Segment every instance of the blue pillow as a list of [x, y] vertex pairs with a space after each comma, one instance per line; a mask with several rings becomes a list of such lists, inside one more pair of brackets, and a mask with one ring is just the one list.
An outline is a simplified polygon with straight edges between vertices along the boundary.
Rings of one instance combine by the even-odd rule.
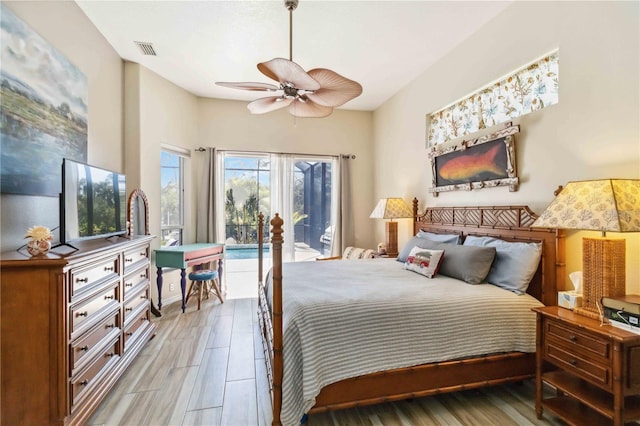
[[494, 247], [496, 250], [496, 258], [487, 277], [487, 282], [521, 295], [525, 293], [539, 265], [542, 252], [542, 244], [534, 242], [511, 242], [491, 237], [485, 237], [467, 236], [464, 242], [464, 246]]
[[454, 234], [441, 234], [435, 233], [419, 230], [416, 236], [420, 238], [428, 239], [433, 241], [450, 244], [461, 244], [461, 239], [460, 235]]
[[399, 261], [406, 262], [410, 252], [413, 247], [436, 250], [444, 250], [446, 254], [438, 271], [439, 274], [444, 275], [464, 281], [470, 284], [478, 284], [484, 281], [488, 274], [496, 254], [496, 249], [493, 247], [478, 247], [441, 243], [418, 237], [413, 237], [403, 248], [397, 259]]
[[417, 247], [428, 249], [431, 248], [430, 244], [432, 241], [415, 236], [410, 239], [403, 247], [399, 253], [396, 259], [398, 261], [404, 263], [406, 262], [410, 252], [412, 248]]

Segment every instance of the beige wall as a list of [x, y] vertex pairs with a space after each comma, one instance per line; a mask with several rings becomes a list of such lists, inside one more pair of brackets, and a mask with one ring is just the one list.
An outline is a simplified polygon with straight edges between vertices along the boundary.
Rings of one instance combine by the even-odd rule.
[[[74, 2], [31, 1], [25, 2], [2, 1], [3, 5], [9, 7], [17, 16], [38, 33], [86, 75], [88, 82], [88, 163], [101, 167], [123, 172], [123, 94], [122, 60]], [[29, 227], [36, 225], [44, 225], [53, 229], [59, 225], [58, 197], [42, 197], [2, 194], [0, 198], [1, 206], [1, 251], [14, 250], [24, 244], [24, 234]]]
[[[152, 249], [160, 247], [161, 224], [160, 211], [161, 207], [160, 168], [161, 152], [163, 145], [185, 151], [190, 155], [190, 148], [197, 142], [198, 116], [198, 101], [196, 97], [140, 65], [132, 62], [125, 62], [126, 119], [125, 134], [125, 168], [129, 190], [140, 187], [148, 198], [150, 214], [150, 232], [158, 237], [151, 244]], [[185, 228], [183, 237], [185, 242], [193, 242], [195, 237], [195, 210], [191, 205], [195, 201], [191, 159], [187, 158], [185, 162]], [[171, 271], [164, 274], [163, 297], [163, 305], [180, 298], [180, 271]], [[151, 285], [152, 300], [157, 303], [157, 286]], [[151, 276], [152, 284], [156, 279], [156, 271], [152, 267]]]
[[[375, 196], [397, 193], [408, 199], [417, 196], [422, 206], [473, 205], [511, 205], [526, 204], [539, 214], [551, 202], [554, 189], [568, 181], [612, 177], [640, 178], [639, 39], [639, 4], [635, 2], [516, 2], [379, 108], [374, 115], [375, 159]], [[521, 182], [519, 192], [510, 192], [506, 187], [444, 193], [437, 198], [428, 193], [432, 176], [425, 146], [426, 115], [447, 105], [555, 48], [560, 48], [560, 103], [516, 120], [522, 127], [516, 141], [518, 174]], [[638, 234], [627, 234], [627, 290], [640, 294], [640, 255]], [[581, 233], [570, 232], [567, 247], [567, 273], [581, 269]], [[409, 221], [400, 231], [400, 244], [409, 238]], [[377, 239], [382, 239], [382, 227], [377, 227]], [[396, 167], [384, 167], [391, 163]]]

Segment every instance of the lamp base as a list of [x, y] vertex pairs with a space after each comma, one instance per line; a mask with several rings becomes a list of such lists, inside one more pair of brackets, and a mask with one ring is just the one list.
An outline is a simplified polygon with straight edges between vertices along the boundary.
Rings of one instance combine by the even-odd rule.
[[398, 234], [397, 227], [397, 222], [391, 221], [385, 222], [386, 252], [387, 256], [391, 257], [395, 257], [398, 255], [397, 234]]
[[614, 297], [626, 295], [625, 268], [625, 239], [583, 238], [583, 298], [582, 307], [576, 308], [575, 313], [596, 319], [600, 319], [603, 312], [602, 297]]

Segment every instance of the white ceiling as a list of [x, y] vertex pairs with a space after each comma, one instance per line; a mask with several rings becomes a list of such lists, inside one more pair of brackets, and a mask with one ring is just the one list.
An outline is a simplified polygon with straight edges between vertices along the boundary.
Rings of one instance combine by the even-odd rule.
[[[123, 59], [138, 63], [197, 96], [250, 101], [268, 95], [216, 86], [215, 81], [240, 82], [273, 82], [257, 70], [256, 64], [277, 57], [289, 58], [289, 15], [282, 0], [252, 1], [75, 1]], [[363, 85], [363, 94], [341, 108], [357, 110], [374, 110], [509, 5], [511, 1], [385, 1], [302, 0], [293, 14], [293, 60], [305, 69], [328, 68]], [[151, 42], [158, 56], [144, 56], [133, 41]]]

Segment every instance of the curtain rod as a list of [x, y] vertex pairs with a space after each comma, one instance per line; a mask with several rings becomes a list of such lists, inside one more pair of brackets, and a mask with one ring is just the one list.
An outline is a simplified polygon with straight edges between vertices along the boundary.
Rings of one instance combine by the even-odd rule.
[[[353, 154], [325, 155], [319, 154], [297, 153], [285, 152], [257, 151], [236, 150], [217, 150], [220, 152], [233, 152], [244, 153], [267, 154], [285, 154], [298, 156], [315, 157], [337, 157], [355, 159], [357, 155]], [[203, 147], [200, 147], [194, 150], [197, 152], [205, 152], [207, 148]]]

